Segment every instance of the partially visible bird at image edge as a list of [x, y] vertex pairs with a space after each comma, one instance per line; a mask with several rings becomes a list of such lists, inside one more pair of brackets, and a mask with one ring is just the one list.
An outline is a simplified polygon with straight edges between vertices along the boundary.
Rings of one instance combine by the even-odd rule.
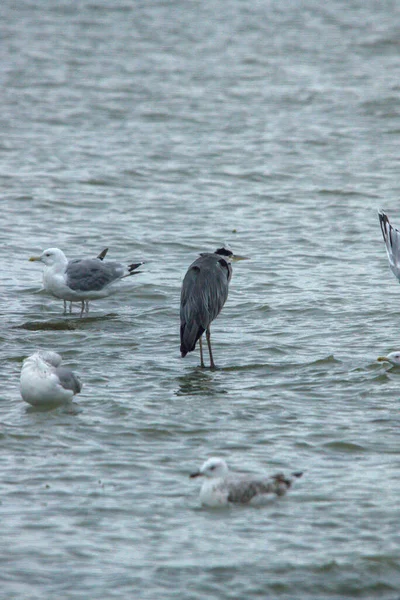
[[391, 224], [388, 217], [384, 211], [380, 209], [379, 214], [380, 225], [384, 241], [390, 268], [397, 279], [400, 281], [400, 231]]

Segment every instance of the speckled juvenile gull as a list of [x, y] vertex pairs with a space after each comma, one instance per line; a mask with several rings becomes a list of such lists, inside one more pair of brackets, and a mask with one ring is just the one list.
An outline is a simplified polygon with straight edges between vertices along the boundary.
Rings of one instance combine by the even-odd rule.
[[377, 358], [377, 361], [382, 362], [388, 362], [395, 366], [400, 366], [400, 351], [395, 351], [390, 353], [385, 356], [381, 356]]
[[396, 228], [392, 226], [386, 214], [383, 210], [379, 210], [379, 220], [388, 258], [390, 267], [396, 278], [400, 281], [400, 231]]
[[293, 473], [289, 478], [280, 473], [271, 477], [259, 478], [231, 473], [224, 459], [216, 457], [212, 457], [205, 462], [200, 469], [189, 476], [192, 478], [201, 476], [206, 477], [200, 491], [200, 500], [203, 505], [212, 507], [225, 506], [236, 503], [242, 504], [246, 504], [250, 503], [255, 504], [262, 503], [269, 500], [275, 496], [283, 496], [291, 486], [294, 479], [301, 477], [302, 473]]
[[88, 312], [88, 301], [106, 297], [116, 291], [115, 285], [119, 280], [138, 273], [136, 270], [143, 262], [126, 265], [117, 262], [103, 261], [101, 256], [93, 259], [77, 259], [68, 261], [64, 253], [59, 248], [49, 248], [39, 256], [31, 257], [30, 261], [40, 261], [44, 263], [43, 278], [43, 285], [45, 290], [54, 296], [63, 300], [72, 302], [81, 301], [81, 317], [86, 306], [86, 312]]
[[62, 358], [59, 354], [51, 351], [37, 351], [23, 361], [20, 379], [20, 389], [23, 400], [34, 406], [43, 406], [51, 404], [58, 405], [69, 402], [75, 394], [79, 393], [82, 388], [82, 384], [79, 378], [69, 368], [61, 366]]

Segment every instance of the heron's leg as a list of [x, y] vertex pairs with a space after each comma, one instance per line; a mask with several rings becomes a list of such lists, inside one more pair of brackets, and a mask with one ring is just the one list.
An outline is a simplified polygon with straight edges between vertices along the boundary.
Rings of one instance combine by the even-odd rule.
[[72, 300], [69, 305], [69, 313], [72, 313]]
[[85, 301], [85, 312], [88, 313], [89, 311], [89, 301]]
[[63, 301], [64, 305], [64, 313], [62, 314], [66, 314], [67, 312], [67, 305], [65, 300]]
[[80, 317], [82, 318], [85, 307], [85, 303], [82, 299], [81, 304], [81, 310]]
[[211, 369], [215, 369], [215, 364], [213, 358], [212, 350], [211, 348], [210, 331], [210, 327], [208, 327], [206, 331], [206, 336], [209, 353], [210, 359], [210, 367]]
[[205, 368], [205, 366], [203, 358], [202, 340], [202, 337], [199, 338], [200, 356], [201, 364], [201, 368]]

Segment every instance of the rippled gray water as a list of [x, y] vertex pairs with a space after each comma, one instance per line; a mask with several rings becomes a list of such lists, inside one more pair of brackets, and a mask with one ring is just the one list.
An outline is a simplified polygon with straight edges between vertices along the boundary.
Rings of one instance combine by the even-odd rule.
[[[0, 597], [10, 599], [94, 599], [373, 598], [398, 599], [400, 592], [399, 524], [400, 462], [399, 372], [375, 361], [378, 355], [400, 347], [400, 289], [389, 270], [376, 213], [383, 206], [400, 226], [399, 142], [400, 128], [400, 11], [398, 3], [367, 0], [334, 1], [325, 6], [315, 0], [247, 3], [239, 0], [167, 1], [116, 0], [2, 3], [0, 169], [2, 220], [1, 369]], [[212, 331], [218, 371], [199, 370], [198, 353], [179, 358], [179, 295], [183, 274], [198, 252], [212, 250], [225, 241], [252, 260], [234, 265], [230, 296]], [[94, 256], [108, 245], [110, 260], [147, 260], [141, 275], [121, 283], [119, 295], [93, 303], [88, 318], [62, 315], [62, 302], [40, 294], [41, 268], [26, 259], [51, 245], [61, 247], [69, 257]], [[187, 476], [210, 455], [224, 455], [233, 469], [252, 473], [305, 470], [295, 490], [269, 507], [214, 510], [199, 507], [198, 485]], [[39, 347], [58, 351], [84, 381], [76, 415], [63, 410], [35, 411], [21, 401], [18, 384], [22, 359]]]

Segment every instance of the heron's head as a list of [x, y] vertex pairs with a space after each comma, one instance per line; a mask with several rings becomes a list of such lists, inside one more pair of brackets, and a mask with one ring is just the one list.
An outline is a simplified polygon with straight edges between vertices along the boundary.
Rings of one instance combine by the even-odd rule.
[[217, 457], [213, 457], [204, 462], [204, 463], [200, 469], [189, 476], [192, 478], [202, 476], [210, 478], [223, 478], [228, 474], [229, 470], [227, 464], [224, 459]]
[[50, 248], [42, 252], [41, 256], [34, 256], [29, 259], [31, 261], [39, 261], [43, 262], [47, 266], [52, 266], [55, 264], [62, 264], [67, 262], [65, 255], [60, 249], [56, 248]]
[[245, 260], [249, 258], [244, 256], [235, 255], [229, 247], [225, 245], [215, 251], [215, 254], [219, 255], [229, 261], [234, 261]]
[[400, 366], [400, 351], [395, 351], [390, 353], [386, 356], [381, 356], [377, 358], [377, 361], [382, 362], [388, 362], [396, 366]]

